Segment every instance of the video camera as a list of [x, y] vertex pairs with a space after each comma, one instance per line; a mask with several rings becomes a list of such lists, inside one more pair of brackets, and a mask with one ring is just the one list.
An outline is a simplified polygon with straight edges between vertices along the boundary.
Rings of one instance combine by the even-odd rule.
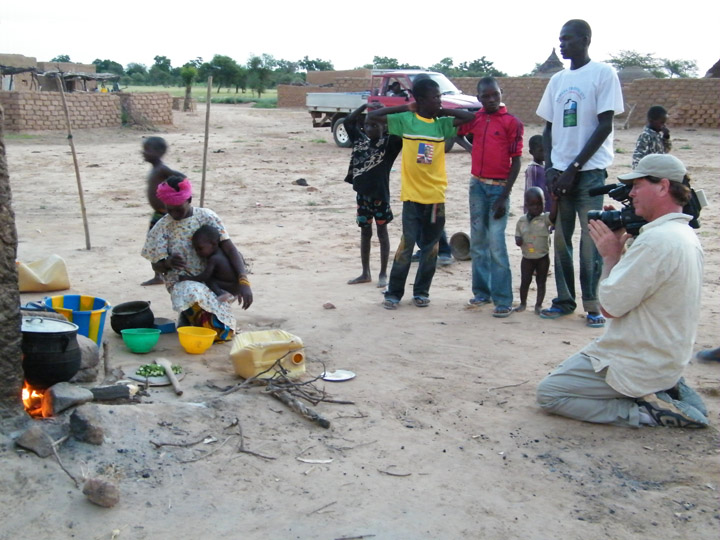
[[[632, 188], [632, 184], [609, 184], [598, 188], [593, 188], [588, 191], [589, 196], [609, 195], [614, 200], [619, 202], [624, 206], [619, 210], [610, 210], [604, 211], [594, 210], [588, 211], [588, 220], [599, 220], [606, 224], [610, 230], [614, 231], [623, 228], [632, 236], [638, 236], [641, 227], [649, 222], [636, 214], [629, 195]], [[707, 205], [707, 201], [702, 190], [695, 191], [690, 187], [691, 195], [690, 202], [683, 207], [683, 213], [693, 216], [689, 224], [694, 229], [700, 228], [699, 217], [701, 209]]]

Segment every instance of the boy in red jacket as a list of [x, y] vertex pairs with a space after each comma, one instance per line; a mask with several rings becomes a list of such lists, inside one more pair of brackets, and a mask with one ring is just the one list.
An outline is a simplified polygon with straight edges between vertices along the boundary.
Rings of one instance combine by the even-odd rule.
[[469, 192], [469, 201], [471, 224], [472, 287], [473, 296], [468, 303], [473, 306], [494, 303], [493, 317], [508, 317], [512, 312], [512, 279], [505, 238], [505, 233], [508, 217], [508, 198], [520, 170], [524, 128], [520, 120], [509, 114], [501, 101], [503, 93], [494, 77], [484, 77], [477, 84], [478, 98], [484, 108], [477, 112], [473, 121], [459, 127], [458, 136], [472, 134], [472, 162]]

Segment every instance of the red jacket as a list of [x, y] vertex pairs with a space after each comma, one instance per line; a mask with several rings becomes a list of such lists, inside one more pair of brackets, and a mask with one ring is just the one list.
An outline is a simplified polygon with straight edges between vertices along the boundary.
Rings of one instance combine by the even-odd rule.
[[518, 118], [508, 113], [506, 106], [502, 105], [496, 113], [488, 114], [482, 109], [476, 113], [475, 118], [469, 123], [462, 125], [458, 128], [458, 135], [462, 136], [472, 134], [472, 163], [471, 172], [473, 176], [498, 180], [507, 179], [511, 166], [511, 157], [522, 156], [524, 127]]

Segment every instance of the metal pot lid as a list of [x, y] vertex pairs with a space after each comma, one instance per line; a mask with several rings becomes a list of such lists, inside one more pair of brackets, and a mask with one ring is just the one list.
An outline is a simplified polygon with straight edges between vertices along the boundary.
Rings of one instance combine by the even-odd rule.
[[57, 319], [41, 317], [23, 317], [21, 330], [22, 332], [45, 333], [78, 332], [79, 326], [71, 322]]

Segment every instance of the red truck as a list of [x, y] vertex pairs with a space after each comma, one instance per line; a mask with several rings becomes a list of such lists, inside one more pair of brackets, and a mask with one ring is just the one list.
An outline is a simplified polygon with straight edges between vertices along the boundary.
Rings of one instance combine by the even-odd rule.
[[[373, 71], [370, 90], [362, 92], [334, 93], [307, 93], [306, 104], [313, 120], [313, 127], [331, 127], [336, 144], [341, 147], [350, 147], [351, 143], [345, 130], [343, 122], [344, 118], [363, 103], [370, 102], [379, 102], [386, 106], [395, 106], [414, 101], [412, 89], [414, 79], [421, 74], [429, 77], [438, 83], [442, 97], [442, 106], [447, 109], [464, 109], [474, 113], [482, 107], [475, 96], [464, 95], [444, 74], [420, 70], [404, 70], [400, 71]], [[449, 140], [446, 145], [446, 152], [452, 147], [453, 141]]]

